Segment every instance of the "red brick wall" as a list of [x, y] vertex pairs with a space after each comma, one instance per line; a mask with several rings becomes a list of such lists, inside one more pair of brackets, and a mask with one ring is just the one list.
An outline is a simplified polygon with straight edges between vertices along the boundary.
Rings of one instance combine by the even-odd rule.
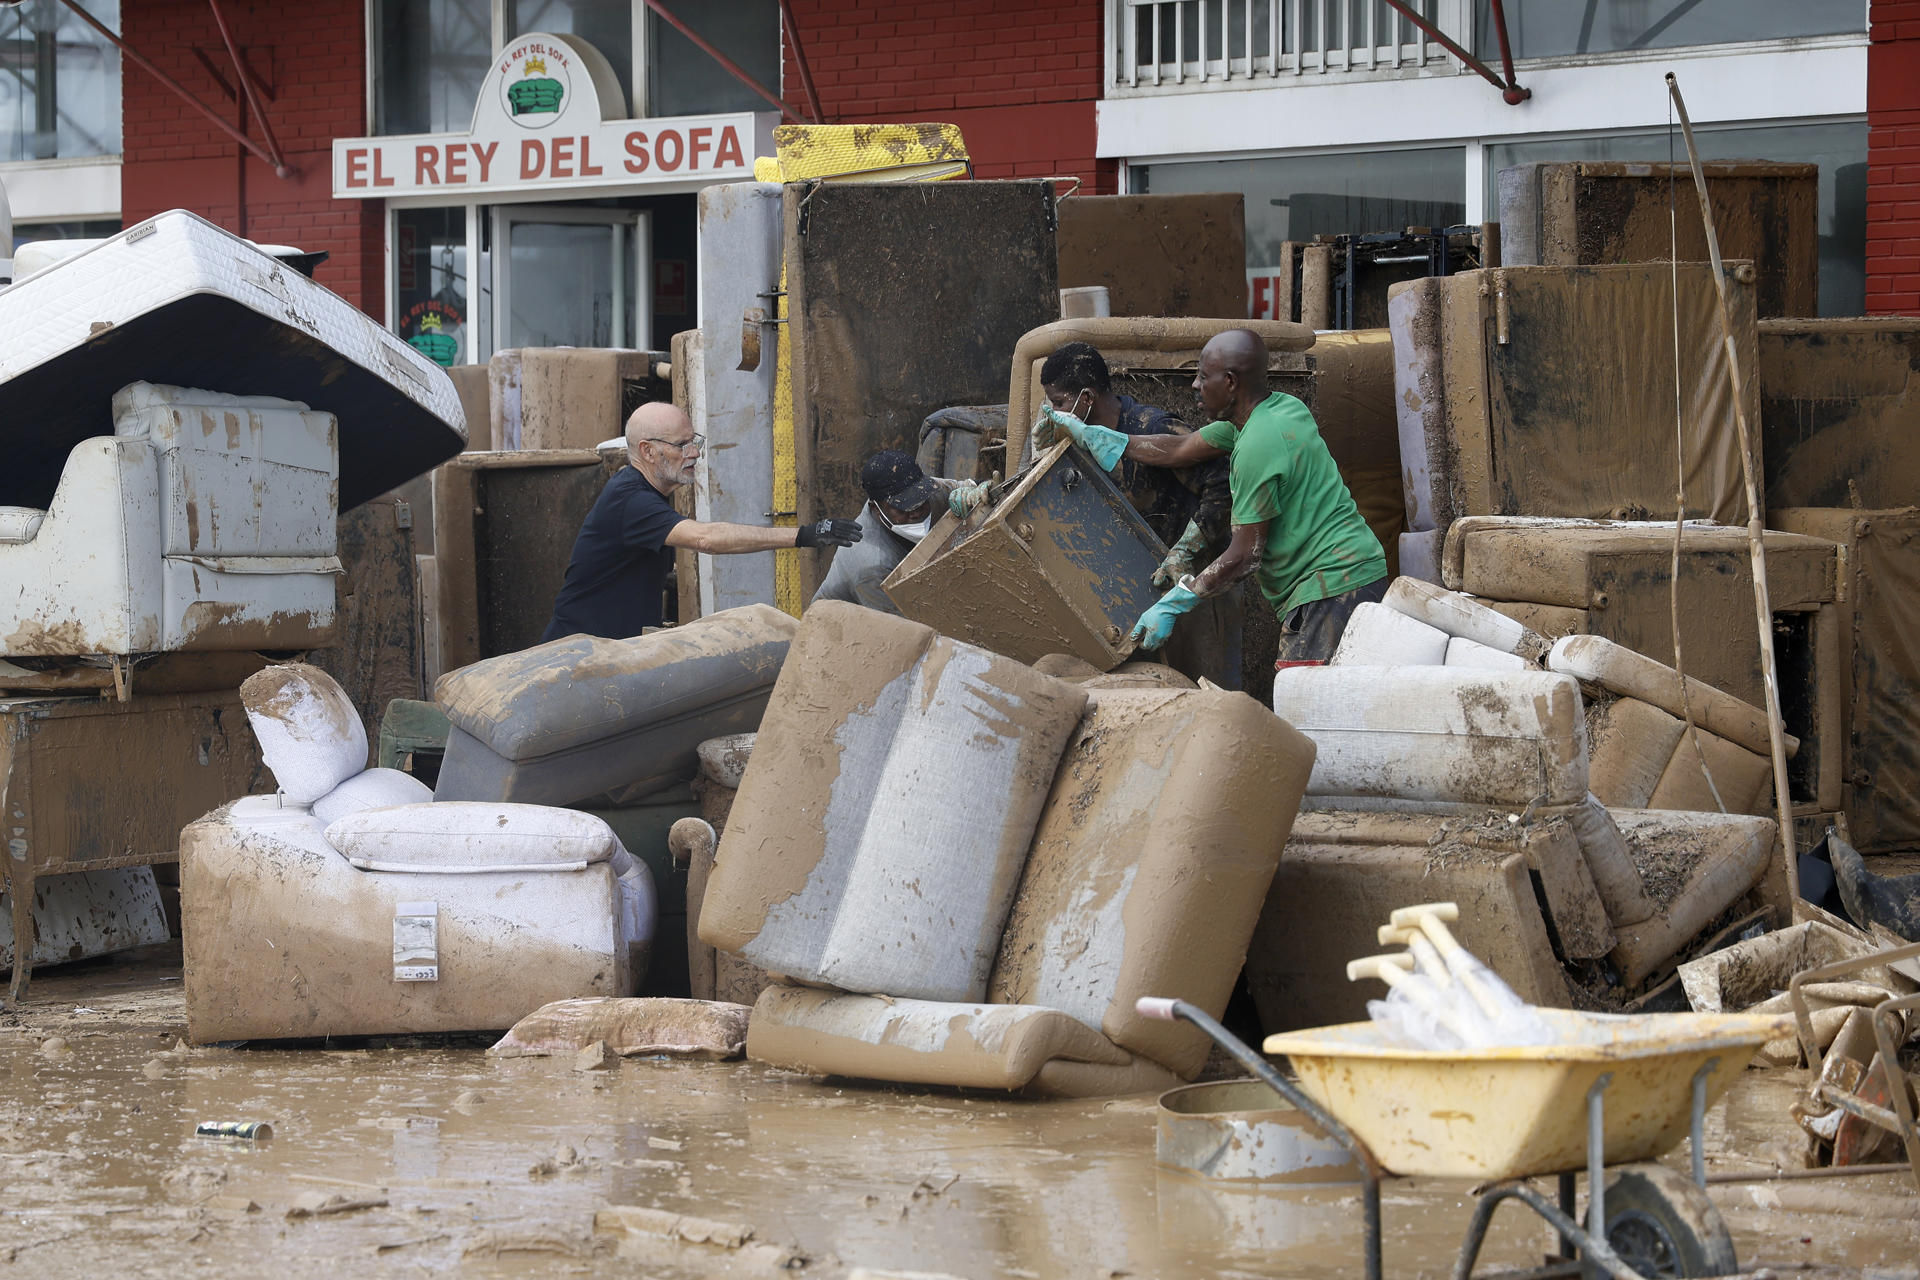
[[1867, 198], [1866, 310], [1870, 313], [1920, 313], [1920, 0], [1873, 0], [1869, 12], [1871, 39], [1868, 68], [1869, 162]]
[[[908, 0], [792, 0], [799, 33], [827, 120], [834, 123], [932, 120], [956, 123], [962, 129], [979, 178], [1079, 175], [1090, 193], [1116, 191], [1117, 162], [1095, 159], [1095, 114], [1103, 73], [1102, 0], [974, 0], [927, 3]], [[788, 42], [782, 92], [792, 111], [806, 119], [807, 102], [797, 61]]]
[[[283, 180], [132, 60], [123, 60], [123, 219], [127, 226], [168, 208], [186, 208], [252, 240], [331, 253], [315, 278], [376, 317], [385, 303], [381, 203], [335, 200], [331, 197], [330, 150], [333, 137], [366, 135], [364, 0], [304, 0], [300, 5], [222, 0], [230, 30], [271, 99], [264, 107], [294, 176]], [[207, 64], [237, 91], [232, 65], [207, 0], [139, 0], [121, 5], [126, 43], [238, 127], [245, 105], [228, 95]], [[257, 121], [248, 121], [244, 132], [258, 142], [265, 137]]]

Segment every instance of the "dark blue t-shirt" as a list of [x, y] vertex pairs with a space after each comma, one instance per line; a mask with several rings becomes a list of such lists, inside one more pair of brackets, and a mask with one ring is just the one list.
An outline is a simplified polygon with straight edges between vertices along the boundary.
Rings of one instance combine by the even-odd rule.
[[673, 564], [673, 551], [664, 544], [669, 531], [685, 517], [635, 469], [628, 465], [610, 479], [582, 524], [543, 642], [578, 633], [608, 638], [628, 638], [661, 623], [665, 579]]

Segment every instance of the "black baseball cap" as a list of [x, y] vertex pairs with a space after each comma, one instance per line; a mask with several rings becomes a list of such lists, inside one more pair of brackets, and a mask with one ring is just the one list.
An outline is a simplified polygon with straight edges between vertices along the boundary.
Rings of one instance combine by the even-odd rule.
[[935, 491], [934, 485], [911, 455], [899, 450], [883, 450], [870, 456], [863, 465], [861, 476], [862, 487], [870, 500], [881, 502], [902, 510], [911, 511], [930, 501]]

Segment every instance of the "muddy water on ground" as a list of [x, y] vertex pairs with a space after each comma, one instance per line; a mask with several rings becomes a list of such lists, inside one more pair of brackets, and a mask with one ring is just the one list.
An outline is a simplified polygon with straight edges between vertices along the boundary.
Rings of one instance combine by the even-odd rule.
[[[639, 1205], [751, 1225], [761, 1240], [796, 1247], [812, 1260], [802, 1274], [838, 1277], [856, 1265], [971, 1276], [1323, 1276], [1357, 1274], [1360, 1209], [1350, 1189], [1238, 1192], [1153, 1168], [1153, 1099], [1052, 1103], [825, 1084], [748, 1065], [626, 1061], [607, 1071], [575, 1072], [570, 1059], [490, 1059], [477, 1047], [173, 1049], [181, 1024], [178, 983], [138, 983], [71, 994], [48, 982], [20, 1016], [0, 1016], [0, 1272], [54, 1278], [130, 1274], [391, 1276], [458, 1268], [471, 1276], [768, 1274], [768, 1262], [715, 1247], [592, 1235], [593, 1212], [606, 1205]], [[1746, 1262], [1832, 1264], [1909, 1277], [1920, 1252], [1920, 1205], [1896, 1178], [1715, 1189]], [[1445, 1275], [1469, 1215], [1466, 1184], [1390, 1182], [1384, 1195], [1389, 1275]], [[1794, 1077], [1750, 1071], [1710, 1120], [1714, 1170], [1752, 1168], [1785, 1148]], [[1516, 1265], [1538, 1258], [1546, 1233], [1517, 1209], [1505, 1209], [1485, 1262]], [[195, 1121], [251, 1119], [274, 1125], [270, 1142], [230, 1143], [193, 1138]], [[339, 1215], [289, 1221], [287, 1207], [315, 1193], [389, 1203]], [[57, 1033], [69, 1050], [49, 1056], [42, 1044]]]

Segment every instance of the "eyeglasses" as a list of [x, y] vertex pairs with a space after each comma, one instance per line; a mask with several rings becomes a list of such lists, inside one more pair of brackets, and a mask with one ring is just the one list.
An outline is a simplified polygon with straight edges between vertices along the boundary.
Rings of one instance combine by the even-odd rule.
[[707, 438], [704, 434], [696, 434], [685, 441], [673, 441], [660, 438], [642, 437], [640, 441], [656, 443], [673, 447], [683, 453], [690, 449], [696, 449], [703, 448]]

